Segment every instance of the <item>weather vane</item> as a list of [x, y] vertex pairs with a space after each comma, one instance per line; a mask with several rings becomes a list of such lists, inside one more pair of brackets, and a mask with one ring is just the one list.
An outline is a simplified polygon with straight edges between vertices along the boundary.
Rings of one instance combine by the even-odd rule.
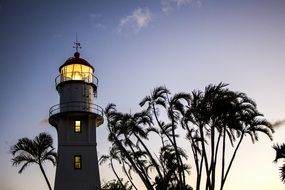
[[79, 51], [77, 50], [82, 48], [80, 43], [78, 42], [77, 33], [76, 34], [76, 41], [74, 43], [73, 49], [74, 47], [76, 50], [77, 53]]

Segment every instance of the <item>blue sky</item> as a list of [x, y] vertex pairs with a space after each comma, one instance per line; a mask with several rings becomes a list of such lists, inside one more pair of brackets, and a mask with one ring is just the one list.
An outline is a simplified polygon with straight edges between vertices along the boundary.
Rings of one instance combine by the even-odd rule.
[[[281, 0], [143, 0], [100, 1], [92, 0], [81, 1], [69, 0], [62, 1], [10, 0], [0, 0], [0, 41], [1, 73], [0, 77], [2, 89], [0, 95], [0, 161], [1, 165], [0, 178], [0, 189], [9, 190], [47, 189], [44, 181], [37, 167], [28, 168], [22, 175], [17, 174], [17, 168], [11, 167], [9, 148], [19, 138], [26, 136], [32, 138], [42, 131], [48, 131], [56, 140], [56, 131], [47, 122], [49, 108], [60, 101], [54, 85], [54, 79], [58, 74], [58, 68], [69, 57], [73, 55], [74, 49], [72, 48], [76, 32], [82, 45], [81, 56], [88, 60], [95, 68], [95, 73], [99, 80], [98, 98], [95, 103], [104, 107], [110, 102], [116, 103], [119, 110], [126, 112], [139, 110], [138, 102], [154, 88], [159, 85], [166, 85], [173, 93], [182, 91], [189, 92], [195, 89], [202, 89], [208, 84], [222, 81], [230, 84], [230, 89], [244, 92], [256, 101], [259, 109], [272, 122], [285, 119], [284, 79], [285, 63], [285, 1]], [[265, 136], [256, 144], [244, 141], [225, 190], [253, 189], [264, 190], [270, 189], [281, 190], [285, 186], [279, 181], [278, 166], [273, 164], [274, 152], [270, 146], [275, 142], [285, 142], [285, 127], [281, 126], [274, 135], [274, 142], [270, 142]], [[108, 150], [106, 125], [102, 125], [98, 130], [98, 153], [102, 154]], [[100, 173], [102, 178], [106, 180], [114, 176], [105, 170]], [[50, 179], [53, 183], [54, 168], [47, 164]]]

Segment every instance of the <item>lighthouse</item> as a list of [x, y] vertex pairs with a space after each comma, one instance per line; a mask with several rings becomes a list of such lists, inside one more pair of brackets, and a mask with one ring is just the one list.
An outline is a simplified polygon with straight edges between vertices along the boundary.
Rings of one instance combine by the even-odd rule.
[[94, 103], [94, 101], [97, 96], [98, 78], [94, 75], [95, 68], [87, 61], [80, 57], [78, 50], [80, 47], [80, 43], [75, 42], [76, 51], [73, 56], [65, 61], [59, 68], [59, 74], [55, 79], [55, 85], [59, 95], [59, 104], [52, 106], [49, 111], [49, 123], [56, 128], [58, 136], [58, 159], [56, 171], [54, 190], [76, 190], [80, 189], [87, 190], [95, 190], [100, 189], [100, 180], [96, 144], [96, 128], [100, 126], [103, 122], [103, 109]]

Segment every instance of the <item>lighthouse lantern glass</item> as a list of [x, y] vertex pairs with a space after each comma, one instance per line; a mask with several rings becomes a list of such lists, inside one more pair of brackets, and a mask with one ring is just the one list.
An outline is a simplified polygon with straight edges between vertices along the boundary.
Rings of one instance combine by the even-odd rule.
[[85, 65], [79, 64], [70, 64], [65, 66], [61, 69], [61, 73], [63, 78], [63, 81], [70, 80], [83, 80], [91, 83], [93, 78], [92, 76], [93, 72], [93, 69], [90, 67]]

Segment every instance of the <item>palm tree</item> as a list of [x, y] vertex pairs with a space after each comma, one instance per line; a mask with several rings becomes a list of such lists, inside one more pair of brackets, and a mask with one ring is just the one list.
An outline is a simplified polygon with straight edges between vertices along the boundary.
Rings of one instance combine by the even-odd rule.
[[[211, 190], [215, 189], [217, 157], [218, 153], [221, 152], [221, 183], [220, 190], [222, 190], [226, 181], [228, 175], [240, 146], [245, 136], [248, 135], [252, 138], [253, 142], [258, 140], [258, 132], [261, 132], [265, 134], [272, 140], [272, 133], [274, 132], [271, 125], [257, 110], [256, 103], [243, 93], [232, 91], [226, 88], [227, 84], [221, 83], [217, 85], [208, 85], [205, 89], [205, 91], [193, 91], [191, 97], [190, 105], [186, 111], [181, 125], [186, 128], [188, 133], [187, 135], [193, 149], [196, 170], [199, 178], [196, 182], [196, 189], [199, 189], [202, 170], [203, 169], [201, 163], [204, 163], [206, 175], [206, 189]], [[234, 149], [233, 154], [229, 157], [228, 166], [225, 165], [226, 161], [226, 139], [228, 139]], [[210, 154], [207, 153], [207, 146], [209, 146]], [[198, 141], [193, 141], [194, 137], [198, 137]], [[192, 128], [189, 128], [188, 123], [191, 124]], [[234, 140], [238, 141], [235, 146]], [[222, 151], [219, 151], [219, 147], [221, 147]], [[198, 163], [200, 157], [200, 165]]]
[[[285, 143], [281, 144], [282, 145], [277, 144], [273, 145], [273, 149], [275, 150], [276, 154], [274, 162], [275, 162], [276, 164], [279, 159], [283, 159], [284, 161], [285, 155]], [[279, 168], [280, 172], [280, 177], [282, 182], [285, 183], [285, 164], [284, 164]]]
[[[178, 147], [175, 139], [179, 136], [174, 132], [177, 127], [179, 118], [179, 114], [183, 109], [184, 105], [181, 101], [186, 100], [188, 102], [190, 95], [185, 93], [179, 93], [170, 98], [167, 96], [170, 94], [169, 90], [165, 87], [160, 86], [154, 89], [150, 96], [146, 96], [140, 103], [140, 106], [145, 106], [143, 105], [148, 104], [148, 110], [152, 112], [159, 127], [162, 135], [165, 135], [174, 148], [177, 162], [178, 171], [178, 188], [182, 190], [185, 186], [185, 175], [183, 169], [183, 163], [181, 158], [178, 152]], [[171, 123], [166, 124], [158, 119], [159, 111], [158, 106], [164, 108], [167, 113]], [[162, 143], [162, 147], [166, 146], [164, 143], [163, 137], [161, 135]]]
[[186, 186], [185, 181], [185, 174], [183, 170], [183, 163], [178, 151], [178, 148], [176, 140], [177, 136], [175, 132], [175, 130], [180, 122], [179, 121], [181, 117], [181, 116], [185, 115], [185, 104], [182, 103], [184, 102], [182, 101], [186, 102], [186, 105], [188, 105], [190, 100], [190, 94], [184, 93], [176, 93], [178, 94], [174, 94], [170, 99], [167, 94], [166, 96], [168, 101], [169, 106], [168, 111], [168, 116], [171, 121], [171, 129], [173, 140], [173, 144], [175, 152], [178, 165], [179, 183], [178, 187], [182, 190], [183, 188], [184, 190]]
[[167, 95], [171, 93], [169, 91], [167, 88], [160, 86], [161, 87], [154, 88], [154, 89], [150, 96], [148, 96], [144, 97], [142, 101], [139, 104], [141, 107], [148, 103], [147, 107], [148, 105], [147, 109], [152, 112], [159, 127], [161, 131], [161, 133], [165, 135], [172, 144], [173, 144], [172, 138], [171, 138], [169, 133], [165, 131], [165, 126], [164, 122], [159, 120], [158, 115], [159, 117], [159, 113], [158, 106], [159, 106], [165, 109], [166, 109], [167, 105]]
[[45, 133], [41, 133], [32, 140], [28, 138], [23, 138], [19, 139], [17, 143], [10, 148], [10, 152], [13, 156], [12, 161], [12, 165], [14, 166], [18, 166], [22, 164], [21, 168], [19, 171], [20, 175], [21, 174], [25, 168], [31, 164], [37, 164], [39, 167], [41, 171], [50, 190], [52, 190], [50, 183], [47, 177], [43, 167], [44, 162], [49, 161], [55, 166], [56, 164], [57, 154], [54, 150], [52, 137], [49, 134]]
[[264, 118], [263, 114], [259, 113], [256, 107], [256, 103], [248, 97], [244, 93], [240, 93], [236, 92], [236, 102], [234, 108], [230, 110], [233, 111], [228, 114], [230, 116], [225, 118], [225, 125], [229, 128], [236, 131], [238, 135], [239, 140], [230, 159], [229, 163], [226, 169], [224, 168], [221, 170], [225, 171], [224, 176], [222, 174], [221, 185], [221, 190], [222, 190], [233, 162], [236, 156], [238, 150], [243, 139], [246, 135], [250, 136], [253, 143], [259, 140], [258, 135], [259, 132], [264, 134], [268, 136], [273, 141], [272, 134], [274, 131], [270, 122], [269, 122]]
[[[128, 126], [127, 122], [129, 122], [129, 117], [127, 114], [123, 114], [116, 111], [115, 106], [114, 104], [109, 104], [105, 109], [105, 113], [107, 120], [107, 124], [109, 132], [108, 140], [112, 143], [112, 146], [116, 146], [121, 152], [121, 153], [126, 159], [132, 167], [133, 170], [137, 173], [144, 184], [148, 190], [153, 190], [153, 187], [146, 172], [146, 167], [144, 167], [144, 163], [138, 158], [139, 156], [135, 150], [134, 151], [134, 146], [133, 142], [129, 139], [129, 137], [127, 133]], [[121, 139], [120, 136], [124, 136]], [[129, 149], [126, 148], [128, 147]]]
[[[190, 189], [186, 184], [185, 177], [187, 170], [186, 162], [187, 157], [183, 155], [176, 141], [181, 133], [176, 129], [181, 126], [186, 132], [186, 138], [189, 140], [194, 159], [196, 171], [196, 190], [200, 190], [202, 181], [202, 176], [205, 176], [205, 190], [214, 190], [216, 186], [217, 171], [221, 172], [219, 176], [221, 181], [220, 184], [220, 190], [222, 190], [243, 139], [247, 136], [251, 137], [253, 142], [258, 140], [258, 132], [266, 134], [272, 141], [272, 133], [274, 132], [271, 125], [257, 109], [256, 103], [243, 93], [232, 91], [227, 88], [227, 84], [220, 83], [217, 85], [210, 85], [206, 86], [204, 91], [194, 91], [190, 94], [184, 93], [178, 93], [169, 97], [170, 91], [164, 87], [155, 88], [151, 94], [147, 96], [140, 102], [140, 106], [147, 105], [147, 110], [134, 114], [125, 114], [117, 112], [114, 108], [114, 105], [109, 106], [106, 112], [110, 134], [108, 139], [118, 148], [131, 166], [130, 168], [138, 174], [148, 189], [156, 188], [158, 190], [165, 189], [170, 190], [175, 189], [179, 190]], [[148, 139], [148, 132], [155, 132], [160, 136], [162, 144], [161, 150], [159, 156], [155, 159], [144, 142]], [[148, 172], [150, 167], [155, 167], [157, 174], [154, 180], [150, 180]], [[229, 142], [233, 150], [231, 155], [227, 152]], [[162, 116], [166, 121], [160, 119], [160, 110], [169, 117]], [[156, 125], [152, 123], [152, 119], [156, 121]], [[285, 180], [285, 165], [284, 167], [284, 182]], [[216, 171], [220, 165], [221, 169]]]

